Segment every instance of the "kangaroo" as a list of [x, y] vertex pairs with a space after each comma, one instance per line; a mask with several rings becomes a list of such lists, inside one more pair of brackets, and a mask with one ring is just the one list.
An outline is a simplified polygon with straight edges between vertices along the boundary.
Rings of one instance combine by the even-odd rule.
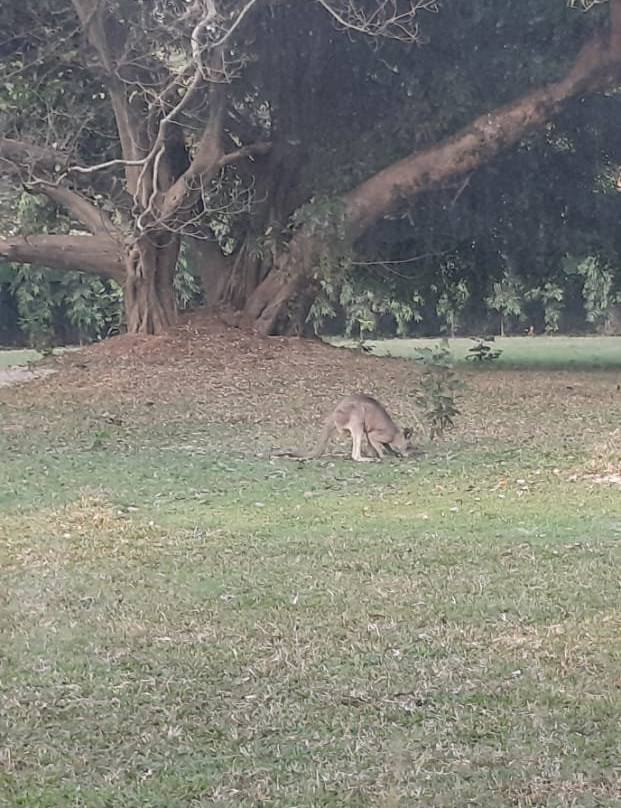
[[381, 460], [386, 450], [392, 454], [403, 456], [407, 454], [411, 447], [410, 439], [413, 432], [412, 428], [401, 429], [395, 424], [383, 406], [377, 400], [366, 394], [360, 393], [348, 396], [340, 401], [327, 419], [314, 450], [309, 454], [289, 452], [278, 452], [277, 455], [284, 456], [300, 457], [304, 459], [314, 459], [320, 457], [325, 451], [329, 441], [335, 431], [341, 432], [349, 431], [352, 438], [352, 459], [360, 462], [371, 461], [375, 458], [361, 456], [362, 438], [365, 436], [377, 460]]

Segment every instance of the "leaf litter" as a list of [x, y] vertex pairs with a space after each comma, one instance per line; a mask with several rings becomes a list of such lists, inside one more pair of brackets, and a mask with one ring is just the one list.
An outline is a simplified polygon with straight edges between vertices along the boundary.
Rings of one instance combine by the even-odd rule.
[[[312, 448], [327, 413], [342, 396], [358, 391], [368, 392], [384, 403], [398, 424], [420, 423], [420, 414], [415, 402], [420, 374], [418, 363], [403, 358], [381, 357], [328, 345], [322, 341], [285, 337], [264, 337], [252, 331], [228, 326], [216, 317], [194, 312], [160, 337], [121, 335], [54, 358], [54, 374], [17, 387], [1, 389], [2, 429], [11, 431], [11, 408], [49, 407], [49, 420], [63, 416], [57, 409], [88, 406], [100, 414], [104, 440], [108, 429], [125, 422], [182, 421], [194, 427], [187, 443], [188, 451], [205, 452], [211, 448], [204, 440], [204, 428], [226, 427], [222, 437], [234, 450], [266, 455], [273, 448]], [[457, 369], [465, 384], [459, 395], [460, 416], [441, 444], [457, 458], [465, 446], [494, 449], [503, 444], [514, 454], [540, 447], [543, 465], [552, 472], [555, 467], [555, 446], [561, 445], [565, 455], [575, 449], [578, 472], [596, 476], [621, 474], [621, 454], [613, 416], [621, 401], [614, 374], [604, 371], [493, 369], [483, 372], [467, 367]]]

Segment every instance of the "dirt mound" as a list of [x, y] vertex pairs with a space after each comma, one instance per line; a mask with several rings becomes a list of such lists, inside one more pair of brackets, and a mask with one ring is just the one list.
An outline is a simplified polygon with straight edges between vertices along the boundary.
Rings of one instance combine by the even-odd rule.
[[[247, 443], [247, 435], [263, 435], [277, 446], [286, 432], [286, 443], [313, 442], [322, 419], [339, 397], [357, 391], [366, 391], [383, 401], [398, 423], [416, 425], [418, 412], [415, 402], [421, 368], [411, 360], [373, 356], [330, 346], [317, 340], [263, 336], [224, 324], [220, 319], [193, 315], [159, 337], [117, 336], [53, 360], [58, 373], [17, 387], [0, 389], [0, 401], [12, 407], [30, 407], [56, 414], [61, 409], [88, 410], [95, 419], [129, 420], [135, 425], [184, 423], [217, 430], [226, 426], [228, 443], [239, 428], [240, 441]], [[491, 440], [540, 446], [552, 440], [581, 448], [608, 433], [611, 413], [619, 405], [614, 378], [604, 372], [542, 371], [459, 368], [465, 387], [459, 394], [460, 415], [450, 441], [485, 444]]]
[[157, 338], [123, 334], [69, 353], [53, 361], [59, 373], [15, 390], [2, 391], [4, 400], [10, 395], [24, 402], [31, 400], [40, 404], [48, 400], [86, 404], [106, 408], [153, 402], [194, 408], [203, 413], [208, 410], [211, 419], [231, 423], [277, 421], [286, 426], [302, 418], [305, 423], [324, 412], [341, 396], [357, 390], [370, 392], [387, 402], [396, 417], [406, 416], [413, 408], [412, 400], [419, 369], [411, 362], [401, 359], [383, 359], [330, 346], [318, 340], [262, 336], [250, 331], [227, 326], [219, 320], [194, 316]]

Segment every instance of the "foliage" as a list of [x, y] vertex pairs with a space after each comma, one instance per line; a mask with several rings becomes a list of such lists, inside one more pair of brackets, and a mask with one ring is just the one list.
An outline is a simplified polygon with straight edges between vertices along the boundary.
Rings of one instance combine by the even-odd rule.
[[27, 343], [36, 346], [44, 346], [54, 342], [83, 342], [103, 338], [120, 330], [122, 326], [122, 293], [118, 285], [112, 281], [77, 273], [67, 273], [31, 267], [27, 265], [5, 266], [5, 270], [0, 275], [0, 285], [9, 291], [11, 297], [3, 303], [7, 308], [14, 301], [18, 318], [18, 324], [26, 338]]
[[544, 312], [544, 328], [546, 333], [554, 333], [558, 331], [562, 312], [562, 306], [565, 296], [565, 290], [557, 283], [547, 281], [543, 286], [530, 291], [525, 296], [525, 300], [532, 300], [541, 302]]
[[492, 293], [484, 300], [492, 311], [497, 311], [500, 315], [500, 335], [504, 337], [506, 320], [510, 316], [516, 317], [521, 315], [523, 310], [523, 295], [520, 281], [516, 277], [512, 272], [505, 270], [501, 279], [492, 283]]
[[484, 338], [474, 338], [475, 344], [470, 348], [466, 357], [466, 361], [481, 362], [487, 362], [496, 360], [501, 356], [502, 350], [489, 344], [492, 340]]
[[349, 271], [342, 280], [321, 280], [321, 292], [315, 300], [309, 312], [308, 319], [316, 332], [321, 332], [327, 321], [341, 317], [343, 322], [342, 331], [348, 337], [356, 337], [363, 340], [382, 332], [381, 323], [389, 318], [392, 323], [385, 328], [391, 333], [395, 333], [399, 336], [406, 336], [413, 325], [422, 319], [421, 308], [424, 302], [419, 292], [413, 289], [405, 299], [386, 284], [372, 282]]
[[58, 298], [59, 304], [64, 307], [68, 321], [77, 331], [79, 341], [98, 339], [120, 331], [123, 324], [122, 289], [112, 280], [107, 281], [78, 273], [64, 273], [59, 283]]
[[[493, 282], [491, 293], [483, 297], [484, 307], [471, 295], [467, 280], [459, 275], [470, 270], [460, 263], [454, 264], [453, 275], [441, 282], [417, 276], [415, 281], [397, 283], [378, 273], [373, 277], [349, 270], [342, 281], [322, 280], [322, 294], [317, 297], [308, 317], [316, 332], [322, 332], [330, 322], [342, 323], [342, 332], [348, 337], [360, 336], [365, 339], [390, 333], [403, 337], [416, 333], [419, 325], [432, 333], [453, 332], [460, 327], [481, 331], [490, 313], [500, 313], [500, 330], [502, 335], [510, 318], [523, 317], [535, 303], [542, 330], [549, 334], [558, 332], [568, 306], [584, 305], [587, 323], [592, 323], [600, 330], [605, 330], [611, 321], [611, 310], [618, 302], [616, 274], [610, 264], [595, 255], [581, 259], [563, 257], [562, 265], [553, 275], [554, 279], [545, 281], [531, 290], [526, 290], [527, 276], [505, 270], [498, 280]], [[576, 297], [574, 290], [576, 277], [579, 281]]]
[[28, 343], [32, 345], [45, 345], [52, 330], [54, 309], [54, 302], [52, 296], [52, 282], [48, 273], [43, 270], [18, 265], [14, 270], [14, 276], [10, 285], [10, 289], [16, 300], [19, 317], [19, 326], [26, 335]]
[[440, 272], [440, 281], [431, 284], [430, 291], [436, 295], [436, 309], [441, 325], [441, 331], [448, 332], [449, 336], [454, 337], [459, 324], [460, 315], [467, 303], [470, 296], [467, 280], [463, 276], [463, 272], [458, 258], [453, 255], [441, 261]]
[[[0, 317], [15, 309], [16, 321], [27, 344], [40, 347], [58, 343], [91, 342], [121, 332], [124, 327], [123, 297], [121, 288], [113, 281], [77, 272], [63, 272], [24, 265], [0, 265]], [[179, 307], [185, 309], [196, 305], [203, 299], [197, 280], [181, 257], [175, 277], [174, 286]], [[18, 333], [4, 333], [4, 339], [20, 342]]]
[[615, 275], [612, 268], [607, 261], [599, 256], [590, 255], [579, 261], [568, 259], [566, 265], [569, 271], [575, 271], [583, 280], [583, 297], [587, 321], [592, 323], [600, 330], [605, 330], [608, 324], [610, 315], [610, 307], [619, 301], [618, 295], [614, 292], [615, 282]]
[[183, 310], [195, 307], [203, 301], [203, 291], [199, 282], [190, 267], [186, 246], [182, 245], [177, 263], [177, 266], [173, 284], [178, 307]]
[[366, 332], [368, 336], [375, 331], [377, 323], [377, 316], [381, 311], [382, 305], [371, 290], [365, 290], [357, 291], [353, 285], [346, 282], [341, 285], [339, 299], [339, 304], [343, 307], [346, 316], [345, 325], [345, 335], [350, 337], [355, 330], [362, 338]]
[[423, 411], [423, 415], [429, 426], [429, 433], [431, 439], [443, 436], [446, 430], [454, 427], [454, 419], [460, 412], [456, 404], [456, 394], [463, 386], [454, 369], [454, 361], [450, 350], [444, 346], [437, 346], [433, 348], [419, 348], [415, 358], [422, 364], [423, 368], [416, 396], [416, 401]]

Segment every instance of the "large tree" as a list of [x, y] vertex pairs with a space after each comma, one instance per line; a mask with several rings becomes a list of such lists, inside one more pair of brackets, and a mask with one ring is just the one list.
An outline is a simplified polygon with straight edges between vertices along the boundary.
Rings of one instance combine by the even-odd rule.
[[[301, 325], [323, 274], [380, 222], [421, 193], [468, 174], [548, 121], [571, 99], [615, 86], [621, 70], [621, 0], [611, 0], [581, 37], [561, 0], [541, 11], [538, 0], [516, 5], [502, 0], [478, 0], [466, 11], [462, 3], [394, 0], [201, 0], [194, 2], [116, 0], [45, 0], [34, 10], [12, 2], [4, 22], [12, 34], [0, 49], [5, 81], [1, 111], [6, 137], [0, 139], [0, 169], [8, 180], [50, 200], [59, 210], [57, 233], [8, 233], [0, 242], [0, 259], [109, 275], [123, 285], [129, 331], [155, 333], [174, 322], [173, 280], [182, 238], [190, 240], [210, 304], [232, 306], [264, 333], [285, 331]], [[479, 71], [494, 71], [493, 41], [484, 35], [500, 38], [500, 53], [511, 56], [499, 78], [490, 75], [484, 83], [489, 95], [477, 93], [455, 74], [453, 83], [471, 102], [442, 105], [434, 76], [463, 61]], [[510, 30], [502, 30], [503, 15], [542, 33], [530, 65]], [[446, 47], [450, 43], [466, 43], [462, 52]], [[481, 41], [463, 39], [476, 30]], [[508, 101], [519, 86], [523, 94]]]

